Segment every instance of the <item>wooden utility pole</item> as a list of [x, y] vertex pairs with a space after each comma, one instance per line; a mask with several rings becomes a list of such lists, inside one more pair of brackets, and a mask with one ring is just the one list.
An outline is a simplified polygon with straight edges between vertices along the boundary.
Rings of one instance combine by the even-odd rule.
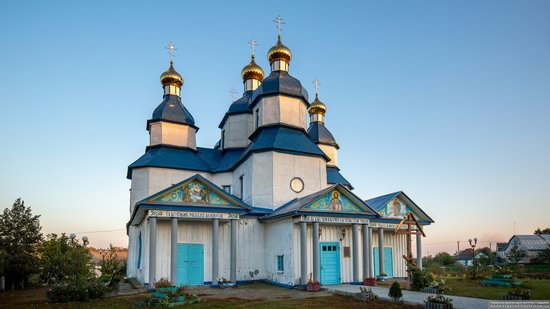
[[[417, 266], [412, 257], [412, 235], [420, 234], [424, 237], [426, 236], [423, 230], [421, 225], [420, 225], [412, 212], [408, 212], [396, 227], [395, 232], [397, 234], [406, 234], [407, 248], [407, 255], [403, 255], [403, 257], [407, 263], [407, 289], [411, 289], [412, 277], [412, 266]], [[401, 225], [407, 225], [407, 229], [401, 230]], [[416, 226], [416, 230], [411, 229], [414, 224]]]

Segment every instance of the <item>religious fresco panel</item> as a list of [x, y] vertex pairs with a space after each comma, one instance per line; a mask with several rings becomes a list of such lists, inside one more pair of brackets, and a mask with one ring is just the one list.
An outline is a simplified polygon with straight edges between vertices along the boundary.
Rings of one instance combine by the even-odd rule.
[[391, 218], [397, 218], [402, 219], [407, 213], [411, 211], [411, 209], [407, 207], [405, 203], [402, 201], [396, 198], [394, 198], [387, 204], [379, 210], [378, 211], [378, 215], [379, 213], [382, 217]]
[[184, 203], [202, 204], [211, 205], [231, 205], [228, 201], [199, 181], [195, 180], [184, 184], [152, 200], [154, 202]]
[[329, 193], [313, 202], [304, 208], [304, 209], [327, 211], [332, 211], [355, 212], [362, 212], [363, 210], [352, 202], [352, 201], [343, 195], [337, 190], [334, 190]]

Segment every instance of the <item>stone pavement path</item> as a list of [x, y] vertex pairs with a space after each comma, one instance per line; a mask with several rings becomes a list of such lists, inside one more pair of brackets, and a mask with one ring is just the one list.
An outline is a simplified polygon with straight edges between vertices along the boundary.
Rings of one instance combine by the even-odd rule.
[[[489, 306], [489, 300], [474, 298], [457, 296], [445, 295], [445, 297], [453, 298], [453, 308], [460, 309], [487, 309]], [[335, 294], [348, 295], [353, 296], [354, 294], [359, 292], [360, 285], [340, 284], [342, 285], [329, 285], [323, 286], [324, 289]], [[424, 301], [428, 296], [433, 294], [403, 290], [403, 302], [407, 304], [417, 304], [424, 305]], [[388, 296], [389, 288], [385, 287], [371, 287], [373, 293], [383, 300], [390, 300], [392, 299]]]

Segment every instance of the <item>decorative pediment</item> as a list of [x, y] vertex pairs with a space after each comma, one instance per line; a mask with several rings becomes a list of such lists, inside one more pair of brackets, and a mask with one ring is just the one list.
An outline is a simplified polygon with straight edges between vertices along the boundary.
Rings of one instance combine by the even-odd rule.
[[186, 205], [191, 206], [205, 206], [209, 205], [213, 206], [230, 207], [234, 206], [248, 208], [243, 202], [232, 196], [226, 193], [215, 185], [200, 175], [196, 175], [155, 194], [144, 200], [145, 203]]
[[407, 207], [405, 202], [400, 199], [396, 197], [389, 202], [377, 211], [381, 216], [387, 218], [391, 218], [402, 219], [407, 213], [411, 212], [411, 208]]
[[348, 212], [357, 213], [364, 212], [365, 210], [352, 201], [338, 190], [334, 189], [325, 194], [321, 196], [311, 203], [303, 208], [305, 209], [315, 211], [344, 212]]

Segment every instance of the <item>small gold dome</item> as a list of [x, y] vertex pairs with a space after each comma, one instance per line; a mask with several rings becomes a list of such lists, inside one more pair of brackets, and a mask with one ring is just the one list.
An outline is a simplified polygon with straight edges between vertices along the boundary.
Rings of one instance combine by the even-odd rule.
[[290, 62], [292, 55], [290, 49], [284, 45], [282, 43], [280, 35], [279, 34], [277, 43], [268, 51], [268, 60], [270, 63], [277, 60], [283, 60], [287, 62]]
[[325, 115], [327, 108], [325, 104], [318, 99], [318, 95], [316, 94], [315, 100], [313, 101], [308, 109], [308, 111], [310, 115], [315, 114], [320, 114]]
[[170, 84], [175, 84], [180, 87], [182, 87], [183, 83], [183, 79], [181, 75], [173, 68], [173, 61], [170, 61], [170, 65], [169, 69], [161, 74], [160, 79], [160, 80], [163, 85]]
[[242, 69], [241, 74], [243, 81], [250, 79], [254, 79], [257, 80], [262, 81], [264, 77], [264, 72], [262, 68], [258, 65], [255, 62], [255, 58], [252, 54], [250, 63], [248, 64]]

